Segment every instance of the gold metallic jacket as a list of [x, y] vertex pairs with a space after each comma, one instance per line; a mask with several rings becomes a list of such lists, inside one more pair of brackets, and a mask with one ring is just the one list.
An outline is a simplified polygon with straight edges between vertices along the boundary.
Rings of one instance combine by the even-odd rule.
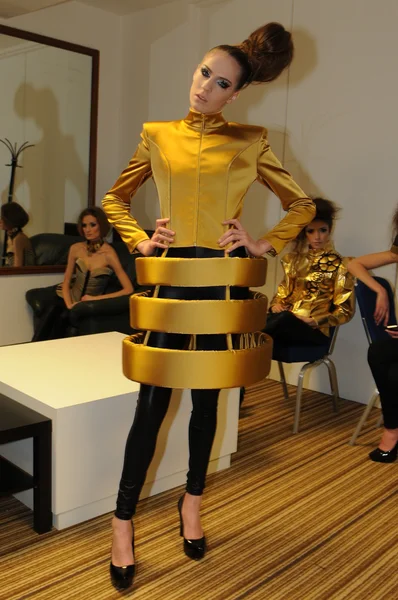
[[[148, 123], [143, 127], [142, 140], [128, 166], [102, 202], [110, 223], [114, 225], [131, 251], [148, 236], [130, 214], [131, 197], [148, 178], [153, 177], [158, 192], [162, 218], [171, 218], [168, 227], [176, 231], [174, 247], [199, 246], [219, 250], [218, 240], [226, 228], [221, 225], [223, 221], [240, 217], [246, 192], [256, 179], [268, 187], [280, 198], [287, 215], [266, 237], [277, 253], [314, 217], [315, 205], [295, 183], [271, 152], [264, 128], [227, 123], [221, 114], [205, 115], [192, 111], [183, 121]], [[262, 258], [233, 258], [229, 257], [192, 259], [159, 257], [145, 257], [136, 260], [137, 276], [141, 284], [156, 285], [153, 298], [141, 293], [133, 295], [130, 300], [131, 327], [140, 330], [187, 334], [192, 342], [188, 349], [178, 350], [148, 346], [148, 334], [137, 333], [123, 341], [123, 372], [130, 379], [147, 384], [174, 388], [211, 389], [246, 386], [265, 378], [269, 371], [272, 354], [272, 340], [262, 330], [266, 321], [267, 297], [255, 292], [246, 300], [230, 299], [230, 286], [254, 287], [264, 285], [267, 261]], [[226, 300], [207, 301], [177, 300], [157, 298], [158, 291], [161, 286], [226, 286]], [[196, 335], [204, 334], [226, 334], [227, 351], [196, 351]]]
[[348, 259], [341, 258], [331, 243], [321, 250], [310, 249], [301, 253], [294, 252], [286, 254], [281, 261], [285, 273], [283, 281], [279, 284], [277, 292], [270, 305], [280, 304], [288, 310], [299, 316], [310, 317], [314, 319], [318, 327], [325, 335], [329, 335], [329, 327], [340, 325], [349, 321], [353, 316], [355, 308], [354, 279], [347, 270]]
[[246, 192], [255, 180], [268, 187], [280, 198], [283, 208], [289, 212], [280, 223], [264, 237], [278, 253], [312, 220], [315, 212], [314, 204], [294, 181], [272, 152], [267, 140], [267, 131], [261, 127], [226, 122], [221, 113], [206, 115], [191, 110], [185, 120], [144, 124], [142, 139], [131, 161], [103, 200], [103, 207], [111, 224], [115, 226], [132, 253], [141, 241], [149, 238], [130, 213], [131, 198], [144, 182], [153, 177], [160, 200], [161, 218], [171, 218], [168, 226], [176, 232], [174, 247], [200, 246], [219, 250], [217, 241], [226, 229], [221, 223], [226, 220], [240, 217]]

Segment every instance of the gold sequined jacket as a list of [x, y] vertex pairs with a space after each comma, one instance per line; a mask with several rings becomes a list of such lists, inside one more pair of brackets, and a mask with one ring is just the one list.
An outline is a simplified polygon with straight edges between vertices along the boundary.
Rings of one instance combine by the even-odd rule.
[[314, 319], [317, 326], [325, 335], [329, 335], [329, 327], [340, 325], [349, 321], [353, 316], [355, 308], [354, 279], [348, 271], [347, 266], [348, 259], [342, 258], [335, 250], [330, 242], [324, 249], [320, 250], [309, 249], [300, 253], [294, 252], [286, 254], [281, 260], [284, 271], [284, 280], [279, 284], [277, 292], [269, 306], [280, 304], [286, 309], [299, 316], [310, 317]]
[[264, 237], [278, 253], [312, 220], [315, 212], [314, 204], [293, 180], [274, 155], [267, 141], [267, 131], [261, 127], [226, 122], [221, 113], [206, 115], [191, 110], [186, 118], [178, 121], [146, 123], [141, 134], [142, 140], [129, 164], [103, 200], [103, 207], [111, 224], [115, 226], [132, 253], [140, 242], [149, 238], [130, 213], [131, 200], [137, 189], [152, 176], [159, 196], [161, 218], [171, 218], [168, 226], [176, 232], [174, 247], [200, 246], [219, 250], [217, 241], [224, 232], [223, 221], [240, 217], [246, 192], [255, 180], [269, 187], [280, 199], [283, 207], [288, 213], [281, 222]]

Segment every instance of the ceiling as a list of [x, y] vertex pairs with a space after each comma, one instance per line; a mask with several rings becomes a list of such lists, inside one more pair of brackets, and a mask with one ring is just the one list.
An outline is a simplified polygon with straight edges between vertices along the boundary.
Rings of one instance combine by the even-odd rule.
[[9, 18], [22, 15], [31, 12], [52, 6], [58, 4], [60, 4], [69, 0], [0, 0], [0, 18]]
[[[171, 2], [174, 0], [77, 0], [78, 2], [119, 15], [126, 15], [130, 13], [148, 8], [154, 8]], [[9, 18], [22, 15], [31, 12], [50, 7], [55, 5], [72, 1], [71, 0], [0, 0], [0, 18]]]
[[142, 10], [148, 8], [154, 8], [171, 2], [174, 0], [77, 0], [81, 3], [105, 10], [120, 15], [126, 15], [136, 11]]

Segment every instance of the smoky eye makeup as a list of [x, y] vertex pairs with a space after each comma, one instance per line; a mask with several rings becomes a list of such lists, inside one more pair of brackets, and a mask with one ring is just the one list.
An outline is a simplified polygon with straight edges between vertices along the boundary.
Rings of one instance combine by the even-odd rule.
[[[228, 89], [232, 84], [230, 81], [224, 78], [219, 78], [217, 82], [218, 85], [223, 89]], [[212, 72], [210, 68], [205, 65], [204, 64], [201, 68], [201, 72], [204, 77], [209, 78]]]
[[93, 228], [98, 224], [96, 223], [83, 223], [82, 226], [83, 229], [88, 227]]

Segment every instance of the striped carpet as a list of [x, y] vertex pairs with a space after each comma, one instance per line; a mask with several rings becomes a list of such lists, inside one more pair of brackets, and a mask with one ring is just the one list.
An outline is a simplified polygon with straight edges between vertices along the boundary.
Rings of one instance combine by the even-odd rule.
[[182, 552], [176, 505], [182, 488], [140, 502], [135, 520], [137, 572], [134, 588], [122, 594], [112, 589], [108, 577], [110, 530], [110, 514], [69, 529], [40, 536], [33, 532], [31, 512], [14, 499], [2, 499], [0, 505], [0, 600], [113, 600], [122, 596], [144, 600], [328, 600], [332, 599], [367, 600], [398, 599], [398, 464], [380, 465], [367, 460], [367, 453], [377, 444], [380, 433], [375, 427], [379, 412], [376, 408], [356, 446], [351, 448], [347, 443], [363, 409], [360, 405], [343, 400], [339, 415], [333, 414], [329, 397], [310, 391], [305, 392], [300, 434], [292, 436], [294, 387], [290, 387], [292, 400], [284, 401], [280, 383], [269, 381], [249, 389], [241, 412], [239, 446], [230, 469], [210, 476], [203, 506], [203, 523], [209, 543], [209, 551], [203, 562], [191, 563]]

